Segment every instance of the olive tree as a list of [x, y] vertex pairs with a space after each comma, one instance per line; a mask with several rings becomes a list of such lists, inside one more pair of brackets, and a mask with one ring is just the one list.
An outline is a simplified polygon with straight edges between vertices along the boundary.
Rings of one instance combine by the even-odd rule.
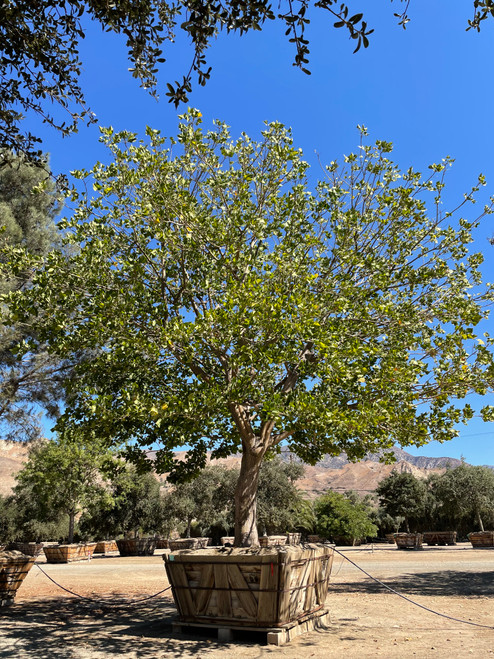
[[425, 481], [415, 477], [412, 473], [406, 472], [399, 472], [393, 471], [390, 475], [382, 480], [379, 484], [376, 490], [379, 497], [381, 506], [385, 513], [395, 518], [401, 517], [405, 524], [406, 530], [409, 534], [412, 525], [416, 531], [425, 515], [426, 509], [426, 505], [428, 501], [428, 491]]
[[487, 467], [462, 464], [454, 469], [448, 470], [434, 482], [433, 492], [439, 505], [439, 514], [457, 525], [463, 522], [467, 525], [474, 524], [477, 529], [483, 531], [485, 521], [492, 524], [494, 520], [494, 471]]
[[[69, 390], [64, 425], [89, 429], [117, 445], [127, 444], [127, 458], [143, 461], [142, 448], [159, 445], [154, 466], [175, 482], [192, 477], [205, 466], [208, 451], [216, 458], [241, 452], [241, 465], [235, 493], [235, 540], [238, 545], [257, 544], [256, 503], [260, 465], [283, 444], [305, 462], [314, 463], [325, 454], [345, 453], [354, 461], [372, 452], [455, 437], [457, 423], [468, 420], [474, 412], [464, 398], [470, 392], [485, 394], [491, 387], [494, 370], [490, 336], [479, 337], [479, 325], [487, 316], [493, 289], [481, 286], [482, 254], [467, 251], [480, 218], [468, 220], [461, 213], [483, 181], [461, 201], [454, 214], [442, 211], [442, 194], [448, 161], [433, 165], [425, 177], [411, 168], [403, 172], [390, 160], [391, 144], [381, 141], [369, 146], [364, 139], [357, 152], [327, 166], [322, 180], [313, 183], [300, 149], [294, 147], [289, 130], [279, 123], [267, 124], [258, 142], [244, 134], [234, 140], [225, 124], [217, 121], [211, 130], [202, 130], [200, 111], [191, 110], [180, 120], [178, 137], [168, 140], [149, 128], [143, 141], [133, 134], [105, 129], [102, 138], [111, 152], [111, 161], [75, 175], [94, 189], [94, 197], [73, 193], [78, 206], [72, 218], [59, 223], [68, 243], [79, 249], [70, 260], [57, 252], [43, 260], [14, 251], [9, 262], [10, 269], [33, 269], [32, 288], [6, 296], [12, 318], [37, 317], [37, 337], [63, 356], [90, 349], [95, 357], [76, 366], [77, 386]], [[492, 406], [483, 407], [483, 419], [493, 419]], [[180, 446], [187, 449], [183, 461], [174, 454]]]
[[17, 482], [14, 491], [17, 498], [32, 498], [36, 504], [40, 521], [63, 514], [68, 521], [68, 542], [73, 543], [76, 516], [87, 508], [95, 497], [99, 499], [105, 496], [104, 481], [103, 475], [108, 463], [112, 461], [112, 454], [105, 450], [98, 438], [79, 435], [78, 433], [67, 436], [60, 436], [53, 440], [41, 440], [31, 445], [26, 463], [16, 477]]

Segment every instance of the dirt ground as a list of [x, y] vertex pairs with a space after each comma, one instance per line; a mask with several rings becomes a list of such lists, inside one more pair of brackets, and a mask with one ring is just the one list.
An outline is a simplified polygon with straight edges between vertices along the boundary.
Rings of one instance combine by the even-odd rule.
[[[200, 659], [255, 658], [287, 659], [375, 657], [494, 657], [494, 550], [475, 550], [467, 543], [453, 547], [433, 547], [418, 551], [404, 551], [388, 544], [355, 548], [338, 548], [344, 556], [336, 554], [327, 602], [332, 619], [326, 629], [310, 632], [280, 647], [265, 644], [265, 637], [245, 632], [230, 643], [219, 643], [214, 635], [185, 635], [171, 631], [176, 610], [169, 591], [146, 601], [129, 604], [128, 599], [140, 599], [154, 594], [166, 587], [167, 583], [160, 550], [152, 557], [122, 558], [118, 556], [94, 557], [92, 561], [65, 565], [46, 565], [41, 558], [38, 562], [48, 575], [66, 588], [94, 601], [81, 600], [62, 590], [48, 579], [35, 565], [20, 588], [14, 606], [0, 608], [0, 659], [108, 659], [118, 657], [129, 659], [150, 659], [196, 657]], [[438, 616], [403, 599], [372, 580], [350, 563], [349, 558], [370, 574], [420, 605], [464, 622]]]

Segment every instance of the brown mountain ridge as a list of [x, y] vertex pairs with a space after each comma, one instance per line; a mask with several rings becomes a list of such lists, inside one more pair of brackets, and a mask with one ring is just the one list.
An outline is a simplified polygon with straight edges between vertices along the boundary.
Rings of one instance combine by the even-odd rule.
[[[454, 458], [434, 458], [423, 456], [413, 456], [401, 449], [395, 448], [393, 452], [397, 461], [392, 464], [384, 464], [379, 461], [380, 455], [370, 455], [363, 461], [351, 464], [343, 453], [339, 456], [326, 456], [314, 466], [306, 465], [304, 477], [298, 483], [298, 487], [307, 493], [308, 497], [313, 498], [329, 489], [341, 492], [353, 490], [363, 495], [374, 491], [381, 480], [390, 474], [393, 469], [402, 472], [409, 472], [420, 478], [424, 478], [431, 473], [441, 473], [447, 468], [454, 468], [462, 462]], [[10, 493], [15, 483], [15, 474], [21, 469], [27, 458], [28, 447], [24, 444], [0, 440], [0, 494], [5, 496]], [[230, 458], [214, 461], [229, 467], [239, 467], [240, 456], [231, 456]], [[301, 461], [287, 449], [281, 451], [281, 459], [287, 461], [292, 460]], [[153, 452], [149, 452], [149, 458], [153, 458]]]

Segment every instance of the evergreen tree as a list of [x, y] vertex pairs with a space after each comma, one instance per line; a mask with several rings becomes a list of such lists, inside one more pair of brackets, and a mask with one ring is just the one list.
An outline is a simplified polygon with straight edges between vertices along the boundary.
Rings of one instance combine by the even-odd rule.
[[[19, 321], [1, 321], [6, 309], [0, 305], [0, 435], [6, 439], [30, 440], [40, 436], [40, 408], [53, 417], [59, 414], [59, 404], [63, 396], [62, 381], [69, 373], [69, 364], [47, 353], [42, 345], [38, 344], [35, 350], [25, 350], [20, 355], [19, 347], [29, 345], [34, 338], [32, 326], [29, 318]], [[0, 227], [4, 228], [0, 236], [0, 243], [11, 248], [25, 248], [29, 254], [44, 259], [51, 249], [60, 249], [60, 238], [55, 222], [61, 207], [61, 199], [55, 185], [46, 172], [27, 163], [22, 156], [11, 159], [10, 166], [0, 169]], [[6, 293], [29, 286], [31, 270], [27, 267], [15, 276], [4, 267], [0, 280], [0, 293]]]

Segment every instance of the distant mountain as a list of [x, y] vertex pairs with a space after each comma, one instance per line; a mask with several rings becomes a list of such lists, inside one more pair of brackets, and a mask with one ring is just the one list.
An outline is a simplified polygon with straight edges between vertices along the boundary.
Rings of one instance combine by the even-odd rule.
[[[441, 473], [448, 468], [454, 468], [461, 464], [460, 460], [453, 458], [432, 458], [424, 456], [414, 456], [396, 447], [393, 451], [397, 462], [387, 465], [379, 461], [379, 454], [367, 456], [365, 460], [357, 463], [350, 463], [344, 453], [338, 456], [326, 456], [314, 466], [305, 466], [305, 475], [298, 483], [299, 488], [312, 498], [329, 489], [341, 492], [354, 489], [362, 494], [373, 492], [381, 480], [390, 474], [393, 469], [402, 472], [409, 472], [423, 479], [432, 473]], [[21, 469], [27, 458], [27, 445], [0, 440], [0, 494], [6, 495], [10, 493], [15, 483], [15, 474]], [[238, 467], [240, 463], [240, 455], [217, 461], [229, 467]], [[281, 458], [287, 461], [292, 460], [301, 461], [287, 449], [282, 449]], [[154, 451], [147, 453], [152, 460]], [[178, 458], [186, 453], [177, 453]], [[158, 479], [163, 482], [164, 477]]]
[[[399, 448], [396, 447], [385, 452], [387, 453], [393, 453], [395, 457], [395, 463], [405, 462], [422, 469], [438, 469], [455, 468], [461, 464], [461, 460], [447, 457], [435, 458], [423, 456], [414, 456]], [[326, 456], [320, 461], [316, 465], [328, 469], [339, 469], [348, 464], [352, 464], [347, 458], [346, 454], [343, 453], [337, 456]], [[376, 462], [382, 464], [381, 459], [385, 451], [374, 454], [368, 454], [362, 462]], [[282, 451], [282, 459], [289, 460], [294, 458], [288, 449]]]
[[[461, 464], [461, 460], [446, 457], [442, 458], [432, 458], [424, 456], [413, 456], [400, 448], [395, 448], [391, 451], [397, 460], [389, 465], [379, 461], [384, 452], [377, 454], [370, 454], [362, 461], [355, 463], [350, 462], [344, 452], [338, 456], [326, 456], [314, 466], [305, 466], [305, 476], [296, 484], [312, 498], [329, 489], [341, 492], [352, 490], [356, 491], [363, 495], [374, 492], [381, 480], [388, 476], [393, 470], [412, 473], [418, 478], [425, 478], [432, 473], [442, 473], [449, 468], [455, 468]], [[302, 462], [287, 449], [281, 451], [281, 458], [286, 461], [292, 460]]]

